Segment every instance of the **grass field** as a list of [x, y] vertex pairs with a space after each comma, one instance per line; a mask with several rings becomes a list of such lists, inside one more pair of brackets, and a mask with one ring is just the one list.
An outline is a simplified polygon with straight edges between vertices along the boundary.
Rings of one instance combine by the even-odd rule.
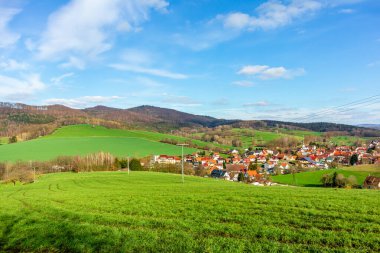
[[351, 136], [336, 136], [331, 138], [331, 142], [332, 142], [337, 145], [345, 145], [352, 146], [356, 143], [355, 142], [359, 141], [363, 143], [367, 143], [365, 142], [369, 140], [374, 138], [366, 138]]
[[0, 137], [0, 145], [7, 144], [8, 144], [8, 138], [6, 137]]
[[[259, 130], [241, 129], [236, 128], [232, 130], [235, 134], [236, 132], [240, 138], [243, 144], [243, 147], [247, 147], [252, 146], [252, 141], [254, 141], [255, 145], [258, 146], [264, 145], [273, 140], [283, 137], [294, 137], [300, 140], [303, 138], [301, 137], [296, 135], [286, 134], [278, 132], [263, 131]], [[255, 135], [253, 137], [245, 135], [245, 131], [246, 133], [247, 131], [251, 132]]]
[[[340, 169], [323, 170], [308, 172], [304, 172], [295, 174], [295, 185], [300, 186], [313, 187], [318, 186], [322, 186], [321, 179], [324, 174], [330, 174], [335, 172], [343, 174], [346, 178], [352, 175], [356, 177], [359, 184], [362, 185], [365, 179], [369, 175], [380, 176], [380, 166], [376, 165], [364, 165], [362, 166], [348, 167]], [[293, 175], [291, 174], [275, 176], [271, 179], [275, 182], [283, 184], [293, 185], [294, 181], [293, 180]]]
[[[94, 127], [87, 125], [76, 125], [61, 128], [49, 136], [29, 141], [8, 145], [0, 146], [0, 161], [14, 161], [21, 160], [25, 161], [34, 160], [40, 160], [40, 161], [52, 159], [58, 156], [67, 155], [83, 155], [102, 151], [111, 153], [117, 156], [128, 156], [141, 157], [154, 154], [158, 154], [181, 155], [181, 148], [177, 146], [158, 142], [160, 139], [170, 136], [152, 132], [119, 130], [117, 129], [107, 129], [103, 127]], [[185, 148], [185, 153], [193, 153], [197, 149], [189, 148]]]
[[256, 187], [249, 185], [190, 176], [185, 178], [185, 184], [181, 183], [180, 175], [143, 172], [133, 172], [129, 175], [121, 172], [100, 172], [96, 173], [65, 173], [44, 175], [35, 183], [27, 185], [0, 185], [0, 251], [25, 252], [35, 251], [42, 252], [261, 252], [380, 252], [380, 212], [378, 191], [311, 188], [279, 187]]
[[294, 135], [300, 137], [312, 135], [310, 136], [321, 136], [324, 134], [321, 132], [309, 131], [295, 130], [291, 130], [283, 129], [280, 131], [286, 134]]

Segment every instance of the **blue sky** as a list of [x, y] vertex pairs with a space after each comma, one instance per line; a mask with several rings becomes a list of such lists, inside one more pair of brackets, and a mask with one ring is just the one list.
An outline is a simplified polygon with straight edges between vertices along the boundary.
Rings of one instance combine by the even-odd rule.
[[363, 123], [380, 123], [380, 42], [380, 2], [376, 0], [272, 0], [266, 1], [194, 0], [190, 1], [152, 0], [60, 0], [56, 1], [40, 0], [0, 0], [0, 101], [19, 102], [38, 105], [49, 104], [62, 104], [76, 108], [90, 107], [99, 104], [122, 108], [128, 108], [141, 105], [150, 105], [171, 108], [191, 113], [231, 119], [268, 119], [298, 121], [325, 121], [354, 124]]

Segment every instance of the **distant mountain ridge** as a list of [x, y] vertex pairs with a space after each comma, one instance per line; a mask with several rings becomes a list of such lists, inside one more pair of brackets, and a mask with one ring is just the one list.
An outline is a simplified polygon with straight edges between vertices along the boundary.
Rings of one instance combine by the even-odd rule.
[[[306, 130], [322, 132], [335, 131], [344, 131], [350, 134], [363, 136], [370, 135], [380, 136], [380, 131], [357, 126], [322, 122], [312, 123], [307, 123], [285, 122], [269, 120], [234, 120], [218, 119], [210, 116], [196, 115], [166, 108], [144, 105], [127, 109], [114, 108], [100, 105], [93, 107], [82, 109], [75, 109], [62, 105], [32, 106], [24, 104], [15, 103], [0, 103], [0, 123], [3, 127], [0, 131], [0, 136], [9, 136], [14, 129], [19, 128], [21, 132], [29, 126], [53, 128], [62, 125], [85, 123], [100, 124], [111, 127], [125, 127], [145, 129], [153, 129], [164, 132], [183, 127], [214, 127], [222, 125], [229, 125], [242, 128], [246, 127], [261, 128], [285, 128], [297, 130]], [[7, 135], [3, 134], [7, 131]]]
[[356, 126], [367, 128], [374, 129], [379, 129], [380, 131], [380, 124], [360, 124]]

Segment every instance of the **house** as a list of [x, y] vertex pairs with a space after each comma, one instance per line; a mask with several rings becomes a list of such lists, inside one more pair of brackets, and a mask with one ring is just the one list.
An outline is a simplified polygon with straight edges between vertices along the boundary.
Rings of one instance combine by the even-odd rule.
[[258, 174], [256, 170], [249, 170], [245, 173], [251, 178], [254, 178], [258, 176]]
[[226, 167], [227, 171], [230, 172], [239, 172], [244, 170], [247, 168], [244, 165], [240, 164], [227, 164]]
[[234, 155], [238, 155], [239, 153], [240, 152], [235, 149], [230, 152], [230, 153]]
[[285, 162], [284, 162], [280, 164], [279, 168], [282, 170], [287, 169], [285, 170], [289, 169], [289, 164]]
[[154, 156], [154, 162], [156, 162], [160, 164], [174, 164], [179, 163], [181, 162], [181, 158], [173, 156], [164, 155], [160, 155], [158, 156]]
[[225, 170], [214, 169], [214, 171], [213, 169], [210, 175], [213, 178], [218, 178], [228, 180], [230, 179], [229, 173]]
[[371, 176], [367, 176], [364, 182], [363, 187], [369, 189], [380, 189], [380, 177]]

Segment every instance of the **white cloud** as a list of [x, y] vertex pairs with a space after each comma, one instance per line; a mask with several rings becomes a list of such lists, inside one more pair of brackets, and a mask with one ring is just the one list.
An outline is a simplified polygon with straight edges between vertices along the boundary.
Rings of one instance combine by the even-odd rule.
[[247, 28], [251, 30], [260, 29], [273, 29], [287, 25], [292, 23], [293, 21], [302, 17], [305, 15], [309, 15], [314, 13], [322, 8], [322, 4], [318, 1], [312, 0], [293, 0], [288, 4], [284, 4], [279, 1], [269, 1], [259, 6], [255, 11], [259, 14], [256, 16], [252, 16], [249, 23], [247, 23]]
[[69, 57], [68, 57], [67, 61], [59, 65], [62, 67], [65, 68], [76, 68], [82, 70], [84, 69], [86, 64], [84, 60], [76, 57], [71, 56]]
[[299, 76], [305, 74], [305, 70], [301, 68], [299, 69], [287, 69], [284, 67], [270, 67], [266, 65], [248, 65], [243, 67], [237, 72], [237, 73], [241, 75], [246, 75], [255, 76], [263, 80], [270, 79], [276, 79], [281, 78], [290, 79], [296, 76]]
[[233, 84], [237, 86], [246, 87], [251, 87], [255, 85], [253, 82], [246, 80], [241, 80], [239, 81], [234, 81]]
[[200, 106], [201, 104], [197, 101], [190, 97], [184, 96], [178, 96], [166, 95], [162, 102], [166, 104], [170, 104], [174, 106]]
[[253, 75], [261, 73], [269, 68], [268, 66], [262, 65], [253, 65], [255, 66], [247, 65], [249, 66], [245, 66], [240, 70], [239, 70], [238, 74], [251, 75]]
[[237, 13], [232, 13], [226, 16], [224, 22], [224, 26], [228, 28], [239, 29], [241, 29], [247, 26], [250, 22], [250, 16], [247, 14], [236, 12]]
[[266, 31], [276, 29], [290, 25], [296, 22], [304, 20], [311, 17], [319, 12], [323, 9], [358, 3], [363, 0], [289, 0], [285, 1], [275, 0], [270, 0], [261, 4], [254, 10], [253, 14], [237, 11], [224, 14], [219, 14], [210, 20], [204, 23], [200, 26], [190, 26], [183, 29], [187, 32], [176, 33], [173, 37], [173, 41], [178, 44], [196, 51], [207, 49], [217, 44], [222, 43], [237, 38], [242, 32], [262, 30]]
[[79, 55], [92, 58], [103, 52], [109, 50], [112, 46], [112, 37], [117, 32], [129, 30], [125, 27], [134, 27], [149, 19], [149, 14], [152, 9], [165, 11], [168, 4], [165, 0], [115, 0], [111, 1], [97, 0], [71, 0], [70, 2], [51, 15], [50, 15], [46, 29], [43, 34], [42, 39], [38, 47], [38, 54], [41, 59], [64, 59], [67, 55], [74, 56]]
[[97, 105], [109, 102], [116, 100], [122, 99], [121, 97], [117, 96], [82, 96], [84, 97], [74, 98], [68, 98], [70, 99], [64, 98], [53, 98], [45, 100], [44, 103], [49, 105], [58, 104], [67, 106], [73, 108], [84, 108], [93, 105]]
[[345, 9], [343, 9], [339, 10], [339, 13], [346, 14], [351, 14], [355, 12], [355, 10], [347, 8]]
[[19, 40], [20, 36], [20, 35], [10, 30], [8, 27], [9, 22], [13, 19], [13, 17], [19, 13], [20, 11], [19, 9], [9, 8], [1, 8], [0, 6], [0, 48], [4, 48], [10, 46], [14, 44]]
[[188, 77], [187, 75], [181, 74], [159, 69], [151, 68], [149, 68], [138, 66], [126, 64], [111, 64], [110, 67], [116, 69], [116, 70], [132, 72], [136, 73], [145, 74], [162, 77], [173, 79], [187, 79]]
[[249, 107], [265, 107], [270, 105], [271, 104], [266, 101], [258, 101], [260, 102], [248, 103], [247, 103], [242, 106]]
[[0, 76], [0, 98], [4, 99], [17, 100], [21, 98], [25, 98], [30, 96], [36, 93], [36, 92], [44, 90], [46, 86], [41, 80], [39, 74], [31, 74], [22, 79], [1, 75]]
[[61, 76], [51, 78], [50, 80], [54, 85], [58, 85], [61, 84], [62, 80], [63, 80], [70, 77], [74, 76], [74, 73], [70, 72], [71, 73], [67, 73], [60, 75]]
[[27, 70], [29, 67], [29, 65], [23, 62], [19, 62], [13, 59], [8, 59], [6, 60], [0, 61], [0, 70], [9, 71], [23, 70]]

